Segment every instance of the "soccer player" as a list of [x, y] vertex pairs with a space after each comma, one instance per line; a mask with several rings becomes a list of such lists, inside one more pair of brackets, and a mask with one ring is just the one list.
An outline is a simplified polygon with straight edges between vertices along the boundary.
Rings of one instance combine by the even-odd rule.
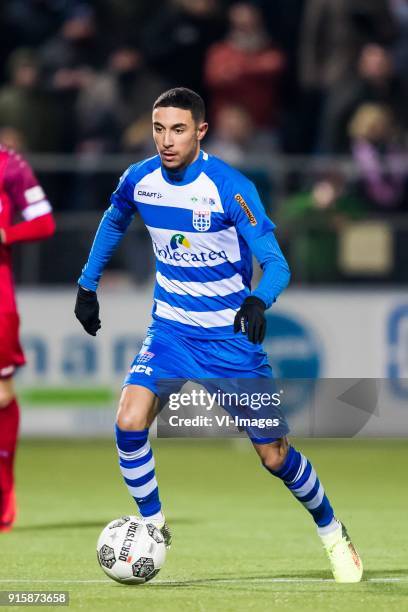
[[[13, 468], [17, 441], [19, 418], [19, 408], [13, 384], [13, 377], [17, 367], [24, 365], [25, 359], [19, 340], [19, 319], [14, 292], [12, 270], [11, 247], [14, 243], [38, 240], [50, 237], [55, 232], [55, 225], [50, 205], [29, 164], [18, 154], [0, 144], [0, 532], [8, 531], [12, 528], [16, 514], [16, 504]], [[23, 221], [13, 224], [15, 217], [21, 217]]]
[[[125, 380], [117, 414], [116, 437], [121, 472], [142, 516], [160, 528], [169, 546], [171, 537], [162, 509], [155, 472], [154, 458], [148, 438], [149, 429], [156, 415], [158, 400], [158, 380], [172, 378], [185, 379], [271, 377], [271, 370], [261, 344], [264, 338], [266, 325], [264, 311], [272, 305], [289, 281], [289, 269], [274, 235], [274, 225], [267, 216], [254, 185], [243, 175], [219, 159], [204, 152], [200, 146], [208, 128], [203, 100], [196, 93], [185, 88], [175, 88], [163, 93], [153, 105], [153, 137], [159, 154], [130, 166], [122, 176], [100, 224], [87, 262], [80, 277], [75, 312], [88, 334], [95, 335], [101, 326], [96, 290], [105, 265], [136, 213], [140, 214], [150, 234], [156, 259], [156, 281], [151, 325], [141, 350], [134, 361]], [[329, 557], [335, 579], [339, 582], [358, 582], [362, 575], [361, 561], [343, 525], [336, 519], [331, 505], [311, 463], [284, 438], [259, 439], [249, 436], [264, 466], [271, 474], [280, 479], [311, 515]], [[263, 269], [263, 276], [257, 287], [251, 292], [252, 253]]]

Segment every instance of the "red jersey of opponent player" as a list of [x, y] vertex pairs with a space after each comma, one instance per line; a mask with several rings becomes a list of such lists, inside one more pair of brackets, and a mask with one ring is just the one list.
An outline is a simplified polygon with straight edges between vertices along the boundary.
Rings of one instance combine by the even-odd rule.
[[14, 290], [11, 255], [11, 245], [16, 242], [31, 241], [49, 237], [54, 233], [55, 227], [51, 207], [31, 168], [23, 158], [12, 150], [0, 145], [0, 377], [12, 375], [15, 366], [24, 364], [24, 358], [18, 339], [18, 320]]

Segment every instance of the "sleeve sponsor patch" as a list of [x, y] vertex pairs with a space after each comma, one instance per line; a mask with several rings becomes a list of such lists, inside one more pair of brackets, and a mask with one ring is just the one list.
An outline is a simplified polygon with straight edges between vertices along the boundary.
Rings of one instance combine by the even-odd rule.
[[28, 204], [33, 204], [45, 198], [45, 195], [43, 189], [38, 185], [27, 189], [24, 193], [25, 199]]
[[257, 221], [254, 215], [248, 205], [244, 199], [241, 194], [237, 193], [234, 197], [234, 198], [239, 204], [244, 211], [249, 221], [252, 226], [256, 226], [257, 225]]

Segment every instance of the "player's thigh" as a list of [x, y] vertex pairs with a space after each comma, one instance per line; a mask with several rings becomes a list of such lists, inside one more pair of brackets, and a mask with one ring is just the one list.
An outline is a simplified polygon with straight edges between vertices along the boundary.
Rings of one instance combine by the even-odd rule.
[[13, 381], [12, 377], [7, 378], [0, 378], [0, 409], [6, 408], [15, 397], [15, 393]]
[[261, 460], [264, 466], [269, 469], [275, 471], [281, 468], [285, 460], [289, 446], [288, 438], [285, 436], [272, 442], [263, 444], [259, 444], [252, 441], [254, 448]]
[[117, 424], [121, 430], [139, 431], [150, 427], [157, 413], [158, 405], [158, 398], [150, 389], [144, 386], [129, 384], [123, 388], [119, 404], [117, 415]]
[[133, 361], [124, 381], [124, 386], [131, 385], [142, 386], [151, 390], [155, 395], [160, 396], [166, 393], [168, 387], [167, 383], [173, 379], [181, 380], [197, 377], [197, 365], [188, 346], [183, 339], [174, 334], [170, 336], [167, 330], [155, 327], [149, 330], [141, 349]]

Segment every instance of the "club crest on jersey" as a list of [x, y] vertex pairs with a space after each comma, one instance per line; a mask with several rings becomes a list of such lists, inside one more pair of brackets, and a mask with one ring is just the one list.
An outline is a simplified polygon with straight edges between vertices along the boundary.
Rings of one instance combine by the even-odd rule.
[[[193, 210], [192, 224], [195, 229], [200, 232], [204, 232], [208, 230], [211, 226], [211, 210], [208, 206], [198, 207]], [[203, 197], [203, 204], [207, 204], [206, 203]]]
[[140, 352], [137, 358], [138, 363], [145, 363], [147, 362], [155, 356], [155, 354], [149, 351]]

